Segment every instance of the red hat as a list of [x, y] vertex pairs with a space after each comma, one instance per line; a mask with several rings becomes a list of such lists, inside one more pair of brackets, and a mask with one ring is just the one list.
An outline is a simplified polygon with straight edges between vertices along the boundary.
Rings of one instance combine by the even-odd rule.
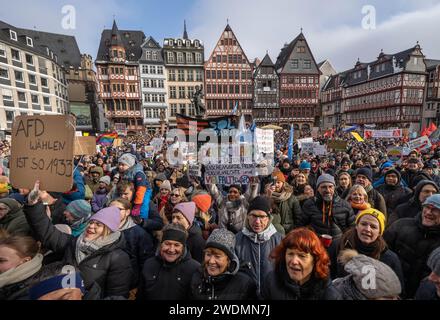
[[208, 212], [209, 208], [211, 207], [212, 201], [212, 197], [208, 194], [199, 194], [194, 196], [193, 196], [191, 200], [195, 203], [197, 207], [200, 210], [205, 213]]

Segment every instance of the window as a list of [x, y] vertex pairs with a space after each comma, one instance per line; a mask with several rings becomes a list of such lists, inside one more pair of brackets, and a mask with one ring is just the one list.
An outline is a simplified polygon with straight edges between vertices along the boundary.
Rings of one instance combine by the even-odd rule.
[[291, 67], [294, 69], [298, 69], [298, 59], [295, 59], [291, 60]]
[[152, 94], [152, 102], [158, 102], [158, 95], [156, 94]]
[[27, 37], [26, 38], [26, 42], [28, 46], [33, 47], [33, 40], [31, 38]]
[[178, 81], [185, 81], [184, 76], [184, 70], [178, 70]]
[[29, 83], [32, 84], [36, 84], [36, 79], [35, 75], [31, 74], [27, 75], [29, 76]]
[[194, 75], [193, 70], [187, 70], [187, 81], [194, 81]]
[[297, 49], [297, 53], [305, 53], [305, 47], [303, 46], [298, 46]]
[[46, 78], [41, 78], [41, 83], [42, 87], [48, 87], [48, 83]]
[[185, 87], [183, 86], [179, 86], [179, 97], [180, 99], [185, 98]]
[[163, 74], [163, 66], [157, 66], [157, 74]]
[[147, 79], [143, 79], [143, 86], [144, 88], [148, 88], [149, 86], [149, 80]]
[[175, 70], [171, 69], [173, 70], [169, 70], [168, 80], [171, 81], [176, 81], [176, 77]]
[[153, 109], [153, 118], [157, 118], [155, 119], [159, 118], [159, 114], [158, 109]]
[[188, 113], [186, 111], [186, 104], [179, 104], [180, 112], [184, 114]]
[[200, 53], [196, 53], [195, 56], [196, 63], [202, 63], [202, 54]]
[[23, 73], [19, 71], [14, 71], [15, 75], [15, 80], [21, 82], [23, 82]]
[[151, 87], [153, 88], [157, 88], [157, 80], [152, 79], [151, 82]]
[[50, 105], [50, 101], [49, 97], [43, 97], [43, 101], [45, 105]]
[[176, 87], [174, 86], [170, 86], [170, 98], [172, 99], [176, 99]]
[[158, 80], [158, 87], [160, 88], [164, 88], [164, 80]]
[[14, 111], [5, 111], [6, 115], [6, 120], [7, 122], [11, 122], [12, 123], [14, 119]]
[[0, 78], [9, 79], [8, 70], [8, 69], [0, 67]]
[[184, 57], [182, 52], [178, 52], [177, 55], [177, 62], [180, 63], [184, 63]]
[[158, 59], [157, 51], [154, 51], [152, 54], [152, 59], [153, 61], [157, 61]]
[[305, 61], [304, 59], [304, 68], [307, 69], [311, 69], [311, 60], [306, 59]]
[[135, 73], [133, 68], [129, 68], [128, 71], [128, 75], [130, 76], [134, 76]]
[[165, 101], [165, 94], [159, 94], [159, 102], [160, 102], [164, 103]]
[[39, 95], [31, 94], [31, 100], [33, 104], [37, 104], [39, 103], [38, 96]]
[[146, 60], [151, 60], [151, 51], [146, 51]]
[[186, 62], [190, 64], [193, 63], [193, 56], [191, 52], [187, 52], [186, 55]]
[[11, 53], [12, 59], [17, 61], [21, 61], [20, 58], [20, 54], [18, 50], [12, 49], [11, 48]]
[[150, 73], [152, 74], [156, 74], [156, 66], [150, 66]]
[[203, 81], [203, 70], [196, 70], [196, 81]]
[[26, 93], [24, 92], [17, 92], [18, 97], [18, 101], [21, 102], [26, 102]]
[[10, 39], [16, 41], [17, 41], [17, 33], [15, 31], [11, 30], [10, 31]]
[[177, 104], [171, 104], [170, 115], [171, 116], [175, 116], [177, 112]]
[[3, 100], [13, 101], [12, 100], [12, 92], [11, 90], [3, 89], [2, 90]]
[[167, 52], [167, 61], [170, 63], [174, 63], [175, 61], [173, 52]]
[[6, 57], [5, 45], [4, 47], [4, 45], [0, 43], [0, 57]]

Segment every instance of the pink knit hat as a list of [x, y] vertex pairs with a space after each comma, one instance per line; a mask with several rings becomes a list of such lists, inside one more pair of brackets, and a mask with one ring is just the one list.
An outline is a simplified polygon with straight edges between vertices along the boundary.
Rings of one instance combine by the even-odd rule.
[[182, 202], [174, 206], [174, 211], [178, 211], [183, 214], [188, 221], [190, 225], [192, 225], [194, 220], [196, 208], [196, 206], [194, 202]]
[[119, 230], [120, 220], [120, 209], [116, 207], [112, 206], [100, 210], [90, 218], [90, 220], [94, 220], [102, 223], [108, 227], [112, 232], [115, 232]]

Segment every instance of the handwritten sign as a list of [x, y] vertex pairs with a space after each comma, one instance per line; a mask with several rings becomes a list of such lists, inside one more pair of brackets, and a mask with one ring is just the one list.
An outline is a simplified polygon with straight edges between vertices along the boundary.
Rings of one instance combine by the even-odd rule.
[[256, 175], [256, 164], [210, 164], [206, 165], [205, 176], [205, 183], [210, 184], [228, 185], [233, 184], [249, 184], [255, 182], [257, 178]]
[[269, 154], [270, 153], [274, 153], [274, 131], [270, 129], [264, 129], [256, 128], [255, 131], [255, 135], [256, 143], [258, 147], [258, 152]]
[[94, 155], [96, 151], [96, 138], [93, 136], [75, 136], [74, 153], [74, 155]]
[[40, 180], [40, 188], [44, 190], [58, 192], [64, 192], [70, 190], [72, 186], [73, 162], [75, 128], [72, 116], [64, 115], [40, 115], [36, 116], [16, 116], [12, 130], [11, 160], [10, 163], [10, 177], [12, 185], [16, 188], [21, 188], [32, 189], [36, 180]]
[[152, 146], [145, 146], [145, 151], [147, 159], [148, 158], [153, 158], [154, 154], [154, 147]]
[[194, 179], [198, 177], [201, 177], [201, 165], [199, 164], [189, 164], [188, 169], [188, 176], [190, 179]]

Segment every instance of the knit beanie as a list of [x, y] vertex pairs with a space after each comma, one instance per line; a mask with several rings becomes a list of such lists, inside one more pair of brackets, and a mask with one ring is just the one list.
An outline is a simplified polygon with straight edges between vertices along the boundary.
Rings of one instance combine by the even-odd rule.
[[386, 221], [385, 215], [380, 211], [373, 208], [368, 208], [370, 209], [367, 209], [360, 211], [356, 217], [355, 223], [358, 224], [360, 220], [363, 216], [368, 215], [372, 216], [377, 219], [380, 225], [380, 235], [383, 235], [385, 229]]
[[236, 241], [235, 236], [232, 232], [226, 229], [222, 228], [213, 230], [206, 243], [205, 248], [216, 248], [223, 251], [227, 255], [231, 261], [235, 259], [235, 245]]
[[136, 159], [134, 155], [129, 153], [125, 153], [118, 159], [118, 163], [121, 163], [126, 165], [130, 167], [134, 166], [136, 163]]
[[369, 167], [365, 167], [357, 169], [356, 173], [356, 177], [358, 175], [363, 175], [367, 177], [370, 182], [374, 181], [373, 180], [372, 171]]
[[436, 248], [438, 249], [433, 250], [428, 259], [427, 264], [430, 269], [437, 275], [440, 276], [440, 247]]
[[177, 211], [184, 215], [184, 217], [188, 220], [190, 227], [193, 223], [195, 215], [196, 205], [194, 202], [182, 202], [176, 205], [175, 204], [173, 211]]
[[300, 170], [307, 170], [305, 169], [311, 170], [311, 165], [310, 163], [306, 161], [302, 161], [300, 165]]
[[386, 168], [393, 167], [393, 162], [389, 161], [388, 161], [384, 163], [380, 166], [380, 169], [381, 171]]
[[169, 180], [165, 180], [165, 182], [164, 180], [160, 186], [160, 189], [163, 189], [171, 191], [171, 184]]
[[260, 210], [264, 212], [269, 215], [270, 215], [270, 208], [271, 210], [270, 204], [268, 198], [267, 198], [263, 196], [257, 196], [251, 201], [249, 205], [248, 212], [246, 213], [250, 214], [253, 210]]
[[99, 210], [96, 214], [92, 216], [90, 220], [92, 220], [100, 222], [107, 226], [112, 232], [115, 232], [119, 230], [120, 220], [120, 209], [116, 207], [112, 206]]
[[184, 227], [179, 224], [175, 223], [171, 223], [166, 225], [165, 226], [162, 230], [162, 234], [161, 243], [167, 240], [176, 241], [184, 245], [185, 247], [188, 235], [188, 234]]
[[317, 181], [316, 187], [318, 188], [320, 184], [325, 183], [330, 183], [334, 185], [336, 185], [335, 181], [333, 176], [328, 174], [323, 174], [321, 175], [320, 175]]
[[100, 178], [99, 182], [102, 182], [106, 184], [106, 185], [110, 185], [111, 181], [109, 176], [104, 176]]
[[159, 181], [163, 181], [167, 180], [166, 175], [164, 173], [161, 173], [157, 174], [155, 178], [154, 179], [154, 180]]
[[198, 194], [194, 196], [193, 196], [191, 200], [192, 201], [194, 202], [199, 210], [204, 213], [208, 212], [209, 208], [211, 207], [212, 201], [212, 197], [208, 194]]
[[86, 201], [81, 199], [79, 200], [75, 200], [71, 202], [67, 205], [65, 210], [69, 212], [76, 218], [80, 219], [89, 217], [92, 211], [91, 205]]
[[354, 250], [349, 249], [342, 251], [337, 260], [344, 265], [344, 270], [351, 275], [354, 285], [359, 292], [368, 299], [375, 299], [385, 297], [398, 296], [401, 292], [401, 283], [395, 272], [387, 265], [380, 261], [361, 254]]

